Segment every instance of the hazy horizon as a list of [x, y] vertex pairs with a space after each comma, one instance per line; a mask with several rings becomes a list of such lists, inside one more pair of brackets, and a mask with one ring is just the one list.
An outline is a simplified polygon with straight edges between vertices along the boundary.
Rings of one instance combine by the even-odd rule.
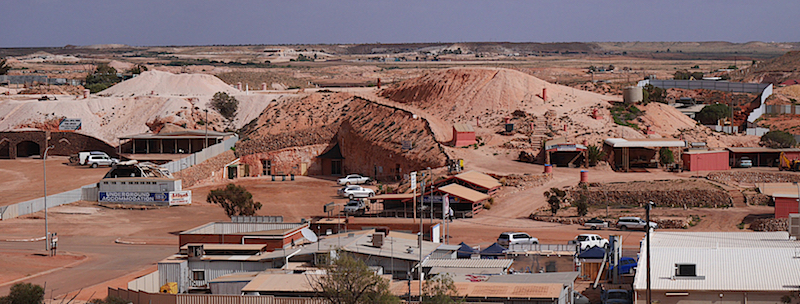
[[10, 0], [2, 7], [9, 13], [0, 20], [0, 47], [61, 47], [69, 45], [121, 44], [135, 46], [243, 45], [399, 43], [518, 42], [558, 43], [563, 42], [702, 42], [720, 41], [734, 43], [759, 42], [800, 42], [800, 34], [792, 29], [797, 23], [796, 12], [800, 11], [800, 1], [771, 1], [767, 3], [751, 1], [658, 1], [652, 2], [625, 0], [615, 1], [536, 1], [528, 2], [504, 1], [431, 1], [412, 0], [403, 2], [350, 0], [344, 1], [262, 1], [246, 0], [230, 3], [183, 0], [159, 1], [150, 0], [114, 1], [87, 0], [77, 3], [49, 0]]

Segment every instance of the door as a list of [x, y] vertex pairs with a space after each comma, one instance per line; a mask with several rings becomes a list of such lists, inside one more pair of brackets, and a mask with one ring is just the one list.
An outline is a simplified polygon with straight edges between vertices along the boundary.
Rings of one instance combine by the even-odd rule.
[[334, 175], [341, 175], [342, 173], [342, 161], [340, 160], [331, 160], [331, 174]]
[[300, 175], [302, 176], [306, 176], [308, 175], [307, 171], [308, 169], [308, 164], [306, 163], [301, 163], [300, 166]]
[[238, 169], [236, 165], [232, 165], [228, 167], [228, 179], [234, 179], [236, 178], [238, 173]]
[[262, 171], [262, 175], [267, 176], [272, 175], [271, 168], [271, 160], [262, 160], [262, 167], [263, 167]]

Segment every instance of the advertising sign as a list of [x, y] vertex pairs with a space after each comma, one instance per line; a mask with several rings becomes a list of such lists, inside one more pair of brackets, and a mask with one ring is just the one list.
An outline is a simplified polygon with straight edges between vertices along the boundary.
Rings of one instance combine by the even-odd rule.
[[99, 192], [99, 202], [126, 202], [139, 203], [162, 202], [169, 202], [169, 193], [160, 193], [138, 192]]
[[81, 129], [81, 125], [82, 123], [80, 118], [65, 118], [60, 121], [59, 128], [59, 130], [66, 131], [76, 131]]
[[179, 205], [187, 205], [191, 204], [191, 191], [171, 191], [173, 192], [169, 192], [169, 204], [170, 206]]

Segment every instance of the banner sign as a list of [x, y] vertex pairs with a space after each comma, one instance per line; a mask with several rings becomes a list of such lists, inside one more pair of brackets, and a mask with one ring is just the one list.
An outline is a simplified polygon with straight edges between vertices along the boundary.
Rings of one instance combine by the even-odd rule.
[[138, 203], [161, 202], [169, 202], [169, 193], [160, 193], [138, 192], [99, 192], [99, 202], [129, 202]]
[[81, 128], [82, 122], [80, 118], [65, 118], [60, 121], [59, 128], [59, 130], [66, 131], [74, 131], [81, 130]]
[[169, 204], [170, 206], [177, 205], [187, 205], [191, 204], [191, 191], [171, 191], [173, 192], [169, 192]]

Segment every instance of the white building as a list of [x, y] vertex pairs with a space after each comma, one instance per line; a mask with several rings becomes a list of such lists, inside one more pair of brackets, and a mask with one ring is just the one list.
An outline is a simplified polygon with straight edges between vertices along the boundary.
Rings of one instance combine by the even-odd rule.
[[[800, 242], [789, 239], [789, 232], [666, 232], [658, 231], [651, 234], [651, 290], [652, 300], [662, 304], [675, 303], [780, 303], [786, 296], [797, 295], [800, 288]], [[647, 255], [646, 242], [642, 241], [639, 263], [634, 282], [635, 303], [647, 303]]]

